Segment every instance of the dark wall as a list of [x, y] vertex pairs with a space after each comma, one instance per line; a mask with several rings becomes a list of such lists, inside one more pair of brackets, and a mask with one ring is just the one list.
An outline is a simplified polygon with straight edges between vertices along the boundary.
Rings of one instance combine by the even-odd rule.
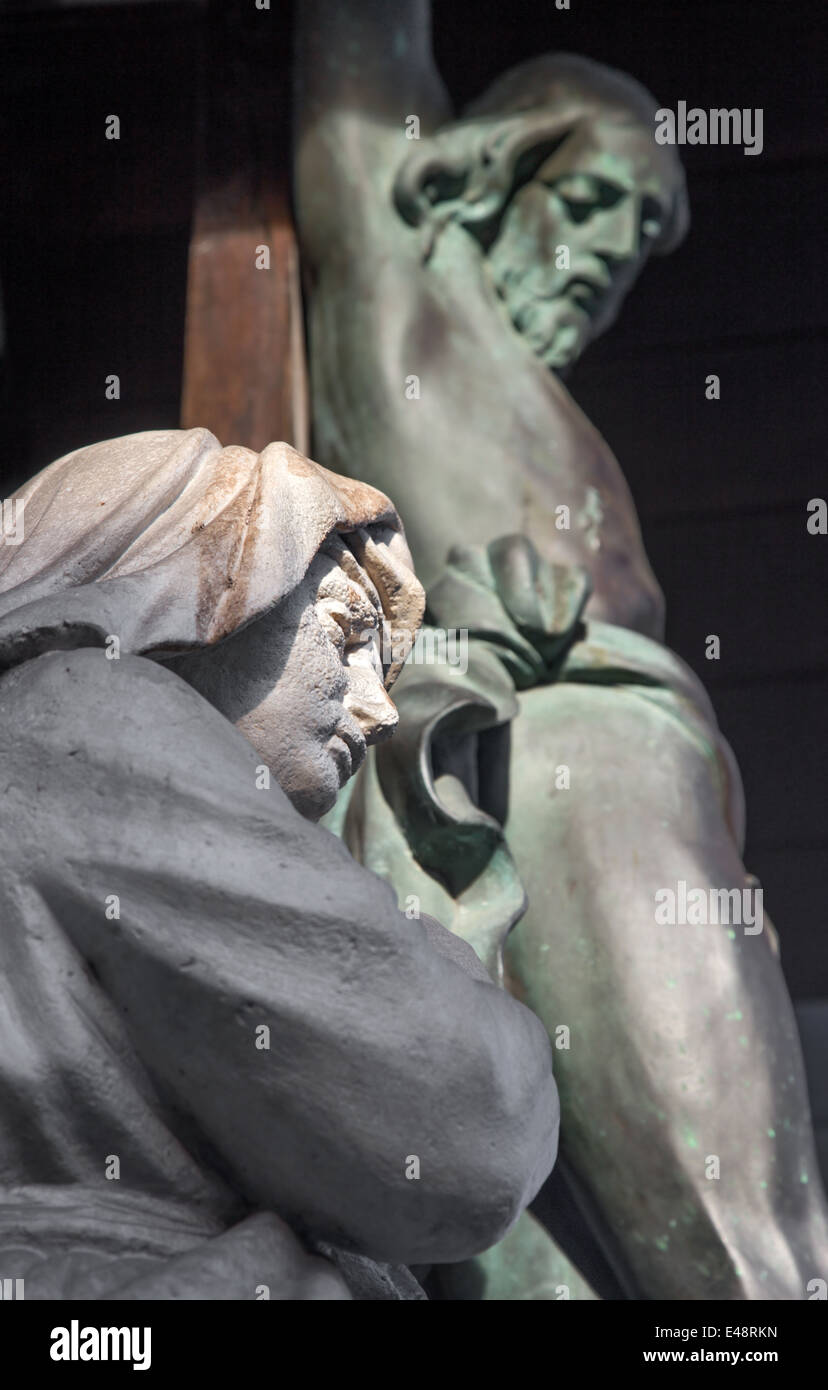
[[[82, 443], [144, 428], [174, 426], [178, 421], [189, 221], [191, 216], [198, 51], [196, 9], [182, 4], [58, 11], [33, 8], [0, 19], [0, 81], [4, 95], [5, 125], [0, 173], [5, 194], [0, 235], [0, 274], [7, 322], [8, 354], [4, 384], [3, 459], [4, 489]], [[105, 380], [112, 372], [121, 378], [121, 400], [106, 401]], [[121, 139], [105, 139], [105, 116], [115, 113], [121, 120]]]
[[[239, 172], [257, 163], [265, 145], [283, 150], [285, 179], [291, 145], [288, 126], [290, 11], [276, 2], [268, 15], [239, 0], [198, 4], [179, 0], [58, 7], [36, 0], [3, 9], [0, 1], [0, 85], [4, 105], [0, 168], [4, 196], [0, 222], [0, 278], [5, 310], [8, 351], [3, 365], [0, 482], [4, 495], [53, 459], [82, 444], [142, 429], [178, 426], [180, 409], [188, 248], [195, 196], [204, 174], [230, 176], [229, 137], [246, 122], [250, 92], [263, 74], [273, 93], [234, 150]], [[106, 116], [115, 113], [122, 122], [119, 141], [105, 139]], [[105, 381], [113, 373], [120, 377], [120, 400], [106, 400]], [[212, 123], [206, 148], [198, 139], [209, 109]]]
[[[828, 492], [824, 442], [826, 437], [825, 342], [828, 320], [823, 253], [828, 146], [824, 12], [815, 3], [735, 0], [572, 0], [569, 12], [543, 0], [436, 0], [435, 43], [441, 70], [459, 105], [510, 64], [552, 48], [580, 52], [627, 70], [648, 85], [666, 106], [763, 107], [765, 148], [758, 158], [724, 146], [685, 149], [694, 226], [683, 248], [647, 269], [615, 329], [591, 350], [570, 382], [575, 396], [613, 446], [635, 494], [650, 555], [669, 602], [668, 641], [704, 678], [741, 765], [749, 802], [748, 865], [764, 883], [766, 905], [780, 932], [784, 967], [796, 996], [828, 996], [828, 944], [822, 895], [828, 848], [823, 789], [828, 779], [825, 573], [828, 539], [806, 533], [806, 502]], [[208, 98], [209, 9], [181, 2], [69, 10], [13, 6], [0, 19], [0, 76], [6, 113], [0, 172], [5, 195], [0, 230], [0, 277], [7, 319], [8, 351], [3, 363], [0, 496], [52, 458], [96, 438], [178, 423], [188, 240], [195, 184], [198, 104]], [[241, 84], [251, 65], [266, 66], [283, 90], [289, 76], [289, 7], [274, 2], [266, 41], [252, 3], [227, 1], [213, 9], [223, 19], [221, 85]], [[121, 142], [104, 140], [104, 117], [112, 111], [122, 116]], [[114, 371], [121, 376], [121, 401], [105, 400], [104, 378]], [[703, 382], [710, 372], [721, 377], [721, 401], [706, 401]], [[705, 637], [721, 638], [721, 660], [705, 660]], [[285, 123], [278, 103], [260, 119]]]

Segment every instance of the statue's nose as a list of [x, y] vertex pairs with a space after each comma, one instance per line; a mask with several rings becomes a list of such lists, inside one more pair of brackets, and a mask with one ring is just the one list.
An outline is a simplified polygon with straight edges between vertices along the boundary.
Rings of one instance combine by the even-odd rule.
[[368, 744], [379, 742], [388, 737], [395, 729], [399, 720], [398, 712], [380, 680], [373, 671], [358, 667], [349, 668], [348, 685], [343, 702], [346, 709], [357, 721]]
[[602, 211], [596, 222], [596, 234], [593, 250], [612, 269], [614, 264], [622, 263], [636, 256], [640, 247], [640, 215], [638, 201], [634, 196], [624, 198], [613, 207]]

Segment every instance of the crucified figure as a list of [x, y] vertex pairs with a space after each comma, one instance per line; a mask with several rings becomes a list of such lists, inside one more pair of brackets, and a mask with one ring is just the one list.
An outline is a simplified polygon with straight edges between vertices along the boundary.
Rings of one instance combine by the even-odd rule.
[[[688, 212], [683, 172], [674, 151], [654, 142], [656, 100], [629, 77], [583, 59], [551, 54], [508, 72], [462, 115], [455, 116], [432, 58], [428, 0], [303, 0], [297, 18], [296, 210], [307, 288], [315, 457], [387, 490], [401, 511], [433, 616], [445, 628], [467, 629], [510, 673], [512, 704], [486, 690], [491, 719], [430, 742], [422, 775], [431, 822], [463, 823], [458, 796], [503, 833], [528, 896], [528, 908], [500, 951], [506, 983], [540, 1015], [555, 1043], [562, 1111], [561, 1152], [624, 1297], [677, 1299], [805, 1299], [828, 1271], [828, 1215], [818, 1173], [797, 1031], [769, 920], [759, 929], [698, 909], [675, 923], [659, 919], [655, 905], [681, 886], [710, 904], [759, 892], [742, 864], [744, 818], [739, 775], [700, 683], [663, 645], [663, 598], [644, 551], [633, 503], [616, 458], [568, 393], [563, 378], [591, 340], [609, 327], [649, 255], [669, 251], [687, 230]], [[428, 910], [462, 933], [470, 918], [458, 910], [457, 865], [412, 842], [412, 818], [398, 799], [395, 817], [411, 852], [374, 849], [366, 791], [351, 846], [403, 894], [428, 877]], [[393, 773], [379, 756], [372, 795], [394, 806]], [[575, 575], [584, 576], [582, 597], [563, 622]], [[491, 766], [508, 758], [508, 796]], [[425, 671], [413, 704], [423, 713]], [[510, 743], [490, 737], [508, 724]], [[406, 726], [405, 673], [399, 706]]]

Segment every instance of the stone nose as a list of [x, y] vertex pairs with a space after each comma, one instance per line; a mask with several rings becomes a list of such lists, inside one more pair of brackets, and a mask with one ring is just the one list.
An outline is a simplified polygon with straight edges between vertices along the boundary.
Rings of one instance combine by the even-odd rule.
[[364, 667], [350, 667], [348, 671], [348, 684], [343, 701], [346, 710], [356, 719], [368, 744], [377, 743], [391, 735], [399, 722], [399, 716], [397, 710], [376, 673]]

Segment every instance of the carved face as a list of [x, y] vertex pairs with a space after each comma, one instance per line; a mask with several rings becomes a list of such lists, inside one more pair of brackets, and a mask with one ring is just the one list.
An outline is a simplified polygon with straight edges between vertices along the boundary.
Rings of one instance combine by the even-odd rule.
[[381, 604], [373, 582], [337, 537], [314, 559], [302, 583], [277, 607], [219, 645], [174, 659], [167, 663], [233, 722], [258, 752], [298, 811], [316, 821], [332, 807], [340, 788], [362, 763], [368, 745], [388, 736], [397, 725], [397, 712], [384, 687], [381, 657], [383, 625]]
[[575, 361], [588, 343], [614, 321], [624, 297], [639, 273], [668, 218], [680, 175], [672, 152], [654, 142], [653, 133], [638, 123], [621, 123], [604, 118], [585, 123], [573, 132], [513, 196], [488, 254], [494, 282], [515, 327], [549, 368], [561, 370]]

